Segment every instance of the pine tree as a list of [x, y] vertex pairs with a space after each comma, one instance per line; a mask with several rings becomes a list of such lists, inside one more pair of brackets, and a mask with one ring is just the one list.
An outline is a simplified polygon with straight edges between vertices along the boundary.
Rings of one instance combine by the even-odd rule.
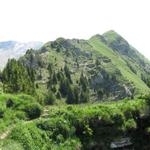
[[2, 73], [0, 69], [0, 83], [2, 80]]
[[87, 89], [87, 91], [83, 91], [82, 89], [80, 96], [80, 103], [85, 103], [89, 101], [89, 93]]
[[24, 66], [18, 61], [14, 59], [10, 59], [12, 60], [8, 60], [8, 62], [2, 73], [3, 83], [3, 88], [4, 92], [16, 93], [23, 92], [27, 93], [28, 94], [34, 94], [35, 92], [34, 80], [35, 80], [34, 76], [34, 72], [33, 70], [28, 68]]
[[69, 87], [68, 90], [66, 102], [68, 104], [75, 104], [76, 100], [75, 102], [75, 97], [74, 93], [73, 88]]
[[60, 81], [64, 79], [64, 75], [62, 71], [58, 71], [57, 73], [57, 77], [58, 81]]
[[55, 70], [52, 76], [52, 80], [53, 84], [57, 84], [57, 76], [55, 72]]
[[70, 83], [68, 79], [65, 79], [60, 81], [60, 85], [59, 90], [62, 96], [62, 97], [66, 97], [68, 93], [70, 87]]
[[80, 86], [81, 86], [83, 91], [86, 91], [87, 89], [88, 83], [87, 79], [83, 74], [83, 73], [82, 71], [80, 78]]
[[78, 87], [76, 85], [74, 88], [74, 91], [75, 103], [78, 104], [80, 99], [79, 98], [79, 94], [80, 92]]
[[53, 70], [53, 65], [50, 63], [49, 62], [48, 68], [47, 68], [49, 72], [49, 74], [52, 74]]
[[70, 72], [68, 67], [65, 63], [64, 70], [65, 73], [67, 79], [68, 78], [70, 83], [72, 83]]

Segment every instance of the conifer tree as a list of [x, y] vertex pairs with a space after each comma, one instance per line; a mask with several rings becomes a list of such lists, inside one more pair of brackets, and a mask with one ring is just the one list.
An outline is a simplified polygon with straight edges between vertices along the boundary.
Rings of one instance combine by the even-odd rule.
[[66, 97], [68, 93], [70, 87], [70, 83], [68, 79], [65, 79], [60, 81], [60, 85], [59, 90], [62, 96], [62, 97]]
[[76, 100], [75, 102], [75, 97], [74, 93], [73, 88], [69, 87], [68, 89], [66, 103], [69, 104], [75, 104]]
[[87, 79], [83, 74], [83, 73], [82, 71], [80, 78], [80, 86], [81, 86], [83, 91], [86, 91], [87, 89], [88, 83]]
[[80, 96], [80, 103], [85, 103], [89, 101], [89, 93], [87, 89], [87, 91], [83, 91], [82, 89]]
[[34, 71], [31, 69], [24, 66], [18, 61], [14, 59], [10, 59], [12, 60], [8, 60], [8, 62], [2, 73], [3, 83], [3, 88], [4, 92], [16, 93], [23, 92], [27, 93], [28, 94], [33, 94], [35, 93], [34, 80]]
[[70, 72], [68, 67], [65, 63], [64, 70], [65, 73], [67, 79], [68, 78], [70, 83], [72, 83]]

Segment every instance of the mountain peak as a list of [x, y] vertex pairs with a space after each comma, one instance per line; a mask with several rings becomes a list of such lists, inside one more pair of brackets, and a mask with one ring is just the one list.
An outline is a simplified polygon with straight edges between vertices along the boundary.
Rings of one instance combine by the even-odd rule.
[[119, 35], [116, 31], [112, 30], [110, 30], [106, 32], [102, 35], [104, 36], [106, 40], [111, 41], [117, 40], [115, 39], [118, 38], [118, 37], [122, 39], [123, 39], [121, 35]]
[[116, 33], [116, 34], [118, 33], [114, 30], [109, 30], [107, 31], [103, 34], [108, 33]]

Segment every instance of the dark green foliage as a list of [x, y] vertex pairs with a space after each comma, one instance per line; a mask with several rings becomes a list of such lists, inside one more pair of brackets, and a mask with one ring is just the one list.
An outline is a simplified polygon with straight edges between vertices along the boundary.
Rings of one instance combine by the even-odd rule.
[[55, 72], [54, 71], [52, 78], [52, 82], [53, 84], [57, 84], [57, 77]]
[[4, 111], [1, 107], [0, 110], [0, 119], [4, 117]]
[[89, 93], [87, 89], [87, 91], [83, 91], [82, 89], [80, 96], [80, 103], [85, 103], [89, 101]]
[[80, 78], [80, 85], [85, 92], [87, 89], [88, 83], [87, 79], [83, 74], [83, 73], [82, 71]]
[[68, 90], [69, 90], [67, 96], [66, 103], [69, 104], [78, 104], [80, 101], [79, 95], [80, 93], [79, 88], [76, 86], [70, 86]]
[[100, 58], [96, 58], [95, 64], [97, 65], [95, 66], [99, 66], [101, 63], [99, 59]]
[[[51, 70], [47, 70], [49, 71], [49, 76], [47, 84], [47, 87], [50, 89], [52, 89], [52, 86], [57, 84], [57, 79], [58, 81], [57, 76], [58, 75], [54, 72], [56, 71], [54, 71], [50, 69]], [[51, 66], [51, 65], [50, 64], [50, 66]]]
[[0, 69], [0, 83], [2, 80], [2, 73]]
[[56, 86], [52, 86], [51, 89], [52, 92], [55, 93], [56, 93], [57, 89], [56, 90]]
[[60, 85], [59, 90], [62, 96], [63, 97], [67, 96], [68, 92], [70, 88], [70, 83], [69, 79], [65, 79], [60, 81]]
[[78, 69], [79, 67], [79, 65], [78, 58], [76, 58], [76, 63]]
[[74, 89], [74, 95], [75, 103], [78, 104], [80, 99], [79, 96], [80, 90], [78, 86], [75, 86]]
[[71, 84], [72, 82], [71, 77], [69, 69], [67, 65], [65, 65], [64, 70], [66, 77], [70, 82]]
[[53, 105], [55, 103], [56, 99], [56, 98], [50, 90], [46, 96], [45, 95], [45, 100], [44, 101], [46, 105]]
[[75, 92], [74, 94], [74, 89], [71, 87], [69, 87], [67, 95], [67, 98], [66, 103], [69, 104], [76, 104], [77, 102], [76, 101]]
[[61, 93], [58, 91], [56, 95], [57, 99], [61, 99]]
[[6, 107], [8, 107], [9, 108], [14, 106], [14, 101], [12, 99], [8, 99], [6, 102]]
[[65, 39], [61, 38], [58, 38], [56, 41], [52, 42], [51, 43], [51, 47], [57, 51], [57, 52], [61, 52], [61, 51], [63, 48], [63, 46], [62, 46], [64, 42]]
[[37, 77], [37, 80], [42, 80], [42, 72], [40, 68], [39, 73]]
[[98, 89], [97, 91], [98, 99], [102, 99], [103, 97], [104, 92], [103, 91], [102, 89]]
[[48, 68], [47, 68], [49, 72], [49, 74], [52, 74], [53, 70], [53, 66], [50, 62], [48, 65]]
[[58, 81], [62, 81], [64, 79], [64, 75], [62, 71], [58, 71], [57, 73], [57, 77]]
[[29, 94], [33, 94], [35, 93], [34, 82], [35, 78], [34, 77], [34, 71], [32, 69], [24, 67], [20, 62], [15, 60], [16, 59], [10, 59], [12, 60], [8, 60], [8, 62], [6, 66], [3, 71], [2, 76], [3, 78], [4, 92], [16, 93], [23, 92]]
[[41, 115], [42, 111], [42, 109], [40, 105], [36, 103], [32, 103], [34, 104], [30, 104], [25, 107], [24, 110], [26, 113], [29, 119], [33, 119], [37, 118]]

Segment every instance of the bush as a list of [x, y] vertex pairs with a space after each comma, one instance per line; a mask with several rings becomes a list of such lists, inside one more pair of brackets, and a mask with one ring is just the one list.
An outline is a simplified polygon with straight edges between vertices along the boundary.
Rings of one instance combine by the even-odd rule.
[[136, 129], [137, 127], [137, 125], [134, 119], [130, 119], [126, 121], [125, 124], [125, 129], [129, 130], [130, 129]]
[[32, 103], [34, 104], [27, 105], [25, 108], [25, 111], [27, 115], [28, 118], [30, 119], [34, 119], [40, 117], [41, 113], [42, 113], [42, 109], [40, 105], [36, 103]]
[[37, 123], [37, 127], [42, 130], [45, 131], [47, 131], [47, 134], [49, 137], [50, 138], [58, 143], [60, 142], [60, 138], [62, 140], [64, 140], [68, 138], [73, 137], [73, 136], [75, 133], [75, 128], [71, 125], [69, 121], [65, 120], [63, 119], [65, 118], [61, 118], [57, 117], [59, 118], [54, 118], [44, 121], [40, 121], [42, 122]]
[[8, 99], [6, 102], [6, 107], [8, 108], [13, 107], [14, 103], [12, 99]]
[[80, 103], [85, 103], [89, 101], [89, 95], [88, 91], [82, 91], [80, 95]]
[[61, 99], [61, 95], [59, 91], [58, 91], [56, 95], [57, 99]]
[[141, 98], [144, 98], [145, 99], [148, 106], [150, 106], [150, 94], [144, 96]]
[[16, 112], [16, 117], [20, 120], [25, 120], [26, 118], [25, 112], [19, 111]]
[[53, 92], [50, 92], [46, 95], [45, 100], [45, 104], [48, 105], [53, 105], [55, 103], [56, 99], [56, 97], [51, 93]]
[[15, 141], [23, 146], [23, 149], [28, 150], [42, 150], [40, 149], [46, 150], [51, 149], [48, 146], [50, 142], [48, 139], [47, 135], [43, 132], [37, 128], [36, 127], [34, 124], [22, 125], [24, 124], [18, 124], [12, 131], [10, 136], [10, 140], [11, 139]]
[[0, 108], [0, 118], [3, 118], [4, 116], [4, 110]]

